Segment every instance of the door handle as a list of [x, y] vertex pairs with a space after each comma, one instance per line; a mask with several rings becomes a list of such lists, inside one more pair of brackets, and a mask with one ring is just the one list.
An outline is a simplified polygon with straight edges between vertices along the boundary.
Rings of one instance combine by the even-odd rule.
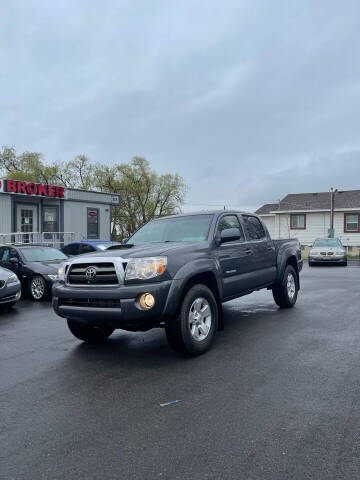
[[272, 246], [268, 246], [267, 249], [267, 250], [272, 251], [273, 249], [273, 247]]
[[250, 249], [246, 249], [245, 252], [247, 255], [251, 255], [252, 254], [252, 250]]

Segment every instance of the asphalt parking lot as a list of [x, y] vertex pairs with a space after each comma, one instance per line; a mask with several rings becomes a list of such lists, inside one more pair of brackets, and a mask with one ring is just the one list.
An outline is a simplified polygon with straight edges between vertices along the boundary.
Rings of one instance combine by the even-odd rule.
[[[70, 335], [63, 320], [54, 315], [48, 303], [36, 304], [27, 299], [11, 312], [0, 313], [0, 477], [6, 479], [254, 479], [360, 479], [360, 366], [359, 267], [315, 267], [310, 269], [305, 265], [302, 276], [302, 289], [295, 309], [281, 311], [275, 306], [270, 292], [262, 291], [225, 305], [226, 330], [219, 332], [213, 349], [203, 356], [192, 359], [183, 358], [171, 350], [161, 329], [143, 333], [115, 332], [104, 345], [83, 345]], [[180, 399], [178, 404], [166, 406], [160, 404]]]

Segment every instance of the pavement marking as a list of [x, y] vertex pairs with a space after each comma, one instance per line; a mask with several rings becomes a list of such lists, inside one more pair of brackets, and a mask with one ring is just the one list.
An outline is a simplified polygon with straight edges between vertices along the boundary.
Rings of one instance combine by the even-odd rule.
[[180, 400], [176, 400], [169, 402], [160, 404], [161, 407], [172, 405], [176, 404], [180, 402]]

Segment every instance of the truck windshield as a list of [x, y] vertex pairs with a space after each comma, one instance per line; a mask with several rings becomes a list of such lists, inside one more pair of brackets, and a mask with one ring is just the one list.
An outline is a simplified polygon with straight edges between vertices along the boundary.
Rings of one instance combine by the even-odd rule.
[[340, 247], [342, 246], [341, 242], [337, 239], [334, 239], [329, 238], [325, 239], [319, 239], [315, 240], [314, 245], [314, 247]]
[[127, 243], [132, 244], [162, 242], [201, 242], [207, 239], [213, 215], [196, 215], [170, 218], [155, 220], [148, 223], [141, 228], [129, 239]]
[[26, 260], [31, 262], [44, 261], [64, 260], [68, 258], [68, 257], [58, 250], [54, 248], [46, 247], [32, 247], [30, 248], [23, 248], [19, 249], [22, 253]]

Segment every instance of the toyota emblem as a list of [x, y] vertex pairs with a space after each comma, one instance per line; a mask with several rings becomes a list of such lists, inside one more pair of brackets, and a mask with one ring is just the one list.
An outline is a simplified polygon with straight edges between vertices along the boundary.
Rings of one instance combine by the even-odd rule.
[[85, 275], [86, 279], [90, 282], [95, 280], [97, 272], [95, 267], [93, 266], [89, 266], [91, 267], [87, 267], [85, 271]]

